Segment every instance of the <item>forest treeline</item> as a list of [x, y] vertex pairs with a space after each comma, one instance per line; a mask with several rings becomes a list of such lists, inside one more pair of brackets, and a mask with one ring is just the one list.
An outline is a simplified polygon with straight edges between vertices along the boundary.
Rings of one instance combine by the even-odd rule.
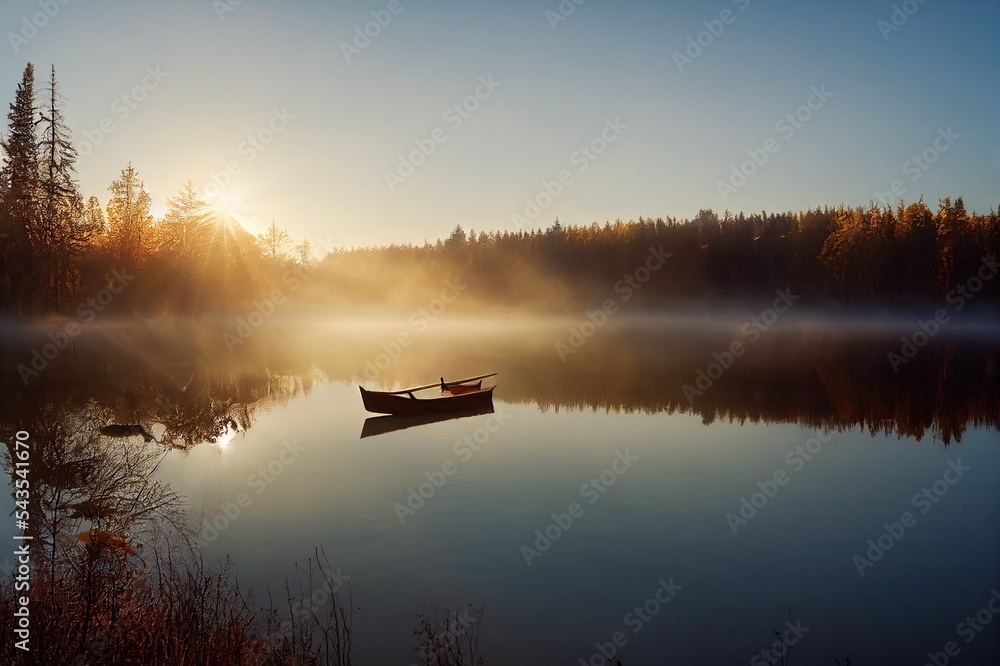
[[698, 302], [721, 303], [773, 296], [776, 289], [789, 289], [806, 304], [892, 307], [949, 302], [956, 311], [975, 300], [980, 307], [1000, 300], [1000, 280], [994, 280], [1000, 255], [1000, 217], [994, 210], [984, 216], [968, 212], [961, 197], [942, 199], [934, 212], [923, 201], [891, 208], [873, 205], [868, 208], [826, 207], [803, 212], [735, 214], [702, 210], [693, 220], [651, 219], [580, 226], [555, 223], [543, 231], [468, 233], [459, 225], [446, 240], [420, 246], [396, 246], [355, 250], [328, 255], [322, 267], [333, 292], [383, 302], [415, 279], [423, 279], [429, 296], [449, 278], [459, 278], [466, 292], [482, 303], [549, 308], [595, 306], [608, 298], [651, 307], [667, 307]]
[[114, 303], [100, 303], [102, 309], [147, 313], [168, 308], [177, 312], [206, 312], [251, 300], [279, 280], [287, 265], [309, 263], [309, 242], [294, 247], [286, 231], [272, 223], [267, 232], [256, 237], [223, 212], [211, 208], [189, 179], [166, 204], [166, 214], [158, 220], [151, 213], [152, 200], [136, 168], [130, 162], [109, 186], [109, 197], [104, 205], [96, 196], [83, 197], [76, 176], [77, 153], [62, 111], [63, 102], [53, 67], [45, 91], [36, 96], [34, 66], [28, 63], [8, 115], [8, 127], [0, 142], [5, 156], [0, 174], [0, 312], [22, 316], [54, 312], [70, 312], [87, 299], [107, 288], [113, 275], [125, 275], [128, 289], [114, 288]]
[[[922, 201], [895, 207], [825, 207], [801, 212], [737, 214], [701, 210], [694, 219], [662, 218], [588, 225], [553, 224], [544, 230], [476, 232], [457, 226], [448, 237], [433, 243], [332, 250], [317, 263], [308, 239], [295, 246], [287, 231], [272, 221], [266, 232], [255, 237], [227, 214], [210, 206], [189, 180], [166, 204], [166, 213], [157, 220], [151, 213], [151, 198], [131, 162], [110, 185], [107, 203], [80, 193], [75, 170], [77, 155], [63, 116], [54, 67], [44, 92], [36, 96], [34, 68], [28, 63], [10, 108], [0, 180], [0, 314], [27, 316], [56, 312], [71, 314], [88, 298], [108, 287], [111, 275], [137, 276], [108, 299], [107, 310], [130, 314], [244, 313], [273, 297], [347, 313], [388, 306], [415, 309], [448, 290], [461, 296], [447, 301], [456, 312], [492, 307], [563, 311], [598, 305], [606, 299], [649, 307], [747, 300], [789, 288], [803, 304], [860, 307], [901, 307], [927, 303], [990, 305], [1000, 299], [1000, 280], [993, 280], [1000, 251], [1000, 214], [967, 212], [961, 197], [940, 199], [935, 211]], [[645, 267], [652, 251], [670, 255], [652, 273]]]

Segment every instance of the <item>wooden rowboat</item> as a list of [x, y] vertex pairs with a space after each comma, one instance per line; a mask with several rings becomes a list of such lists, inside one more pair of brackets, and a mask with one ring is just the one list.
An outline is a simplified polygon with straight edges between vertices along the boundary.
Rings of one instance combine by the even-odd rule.
[[372, 391], [359, 387], [365, 409], [370, 412], [404, 416], [412, 416], [426, 414], [437, 414], [462, 411], [473, 411], [492, 407], [492, 394], [495, 387], [480, 389], [456, 395], [446, 393], [442, 397], [422, 399], [414, 396]]
[[[480, 384], [470, 384], [470, 382], [494, 375], [494, 374], [451, 382], [434, 384], [391, 392], [374, 391], [359, 387], [365, 409], [370, 412], [403, 416], [477, 411], [492, 408], [492, 396], [495, 386], [483, 389]], [[439, 388], [443, 390], [440, 397], [432, 398], [417, 398], [413, 393], [432, 388]]]

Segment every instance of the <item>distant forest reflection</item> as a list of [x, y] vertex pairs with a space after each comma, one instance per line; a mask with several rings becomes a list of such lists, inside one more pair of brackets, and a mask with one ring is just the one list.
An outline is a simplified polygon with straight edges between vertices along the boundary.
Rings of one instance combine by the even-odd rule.
[[16, 369], [46, 337], [24, 337], [8, 343], [0, 378], [6, 399], [0, 406], [0, 424], [5, 432], [31, 428], [58, 415], [89, 415], [98, 424], [140, 424], [166, 446], [185, 449], [215, 440], [229, 429], [252, 429], [257, 410], [279, 407], [298, 395], [309, 395], [317, 382], [344, 382], [386, 387], [424, 384], [442, 375], [452, 378], [488, 371], [499, 371], [497, 401], [537, 405], [539, 409], [698, 414], [705, 421], [785, 423], [830, 427], [956, 442], [969, 426], [997, 427], [1000, 402], [997, 367], [1000, 339], [957, 327], [933, 337], [904, 363], [890, 363], [889, 354], [901, 354], [900, 331], [833, 327], [799, 321], [768, 330], [724, 369], [726, 350], [741, 337], [738, 324], [647, 318], [619, 320], [600, 329], [591, 338], [570, 338], [580, 320], [529, 320], [494, 326], [478, 321], [438, 327], [399, 344], [400, 325], [364, 326], [288, 323], [261, 328], [232, 354], [225, 350], [222, 331], [181, 320], [150, 320], [88, 331], [25, 385]]

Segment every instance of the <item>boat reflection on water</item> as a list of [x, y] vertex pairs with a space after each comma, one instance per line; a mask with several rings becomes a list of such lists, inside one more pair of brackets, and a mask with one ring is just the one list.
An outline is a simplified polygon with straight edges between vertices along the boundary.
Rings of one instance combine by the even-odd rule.
[[489, 405], [477, 409], [455, 412], [406, 416], [398, 416], [390, 415], [367, 418], [364, 423], [360, 438], [376, 436], [413, 427], [452, 420], [494, 413], [494, 408], [491, 401]]

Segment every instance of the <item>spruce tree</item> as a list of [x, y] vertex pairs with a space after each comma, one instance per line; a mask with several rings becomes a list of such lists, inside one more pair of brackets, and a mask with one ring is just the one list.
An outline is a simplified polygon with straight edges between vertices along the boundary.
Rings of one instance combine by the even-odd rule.
[[130, 162], [118, 178], [109, 187], [112, 197], [107, 206], [107, 214], [109, 229], [109, 240], [112, 250], [127, 269], [135, 269], [139, 268], [146, 254], [147, 248], [151, 241], [150, 235], [152, 220], [150, 213], [151, 199], [136, 171]]
[[163, 220], [167, 230], [165, 241], [167, 248], [186, 258], [203, 249], [207, 242], [206, 235], [208, 223], [212, 215], [205, 200], [201, 198], [193, 181], [189, 179], [176, 196], [166, 201], [167, 212]]
[[85, 248], [94, 230], [90, 229], [83, 218], [83, 200], [74, 178], [76, 155], [60, 109], [62, 100], [59, 94], [53, 65], [46, 98], [47, 106], [39, 115], [42, 131], [39, 147], [40, 166], [39, 173], [40, 214], [39, 227], [42, 239], [40, 248], [44, 267], [48, 273], [46, 281], [56, 305], [73, 290], [76, 280], [76, 261]]
[[39, 191], [38, 148], [35, 130], [37, 110], [35, 103], [33, 64], [27, 63], [14, 100], [10, 106], [8, 132], [0, 142], [5, 154], [5, 161], [0, 173], [3, 194], [1, 234], [7, 234], [0, 241], [0, 294], [5, 310], [14, 307], [20, 309], [29, 299], [37, 281], [36, 262], [37, 244], [40, 239], [38, 231]]

